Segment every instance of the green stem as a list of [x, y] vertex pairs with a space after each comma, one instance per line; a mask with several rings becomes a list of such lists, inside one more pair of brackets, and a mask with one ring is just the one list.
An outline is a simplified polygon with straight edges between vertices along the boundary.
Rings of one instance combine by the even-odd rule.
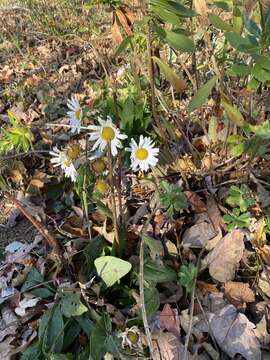
[[120, 243], [119, 238], [118, 226], [117, 215], [116, 205], [114, 189], [114, 185], [113, 168], [113, 162], [111, 150], [111, 144], [109, 141], [107, 147], [108, 149], [109, 177], [111, 189], [111, 201], [113, 217], [113, 223], [115, 231], [115, 239], [117, 248], [119, 248]]

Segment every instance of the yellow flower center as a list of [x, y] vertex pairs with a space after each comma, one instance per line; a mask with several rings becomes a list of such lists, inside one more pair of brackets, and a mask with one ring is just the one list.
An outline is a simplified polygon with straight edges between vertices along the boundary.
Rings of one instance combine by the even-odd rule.
[[107, 192], [108, 190], [108, 186], [106, 182], [102, 180], [98, 180], [95, 187], [96, 187], [96, 191], [97, 190], [101, 193], [103, 194]]
[[81, 152], [81, 149], [79, 145], [75, 144], [71, 146], [67, 149], [67, 155], [69, 158], [69, 159], [73, 160], [77, 159]]
[[104, 161], [102, 159], [98, 159], [96, 160], [92, 163], [92, 167], [93, 169], [96, 173], [100, 173], [104, 171], [106, 166]]
[[113, 140], [115, 137], [115, 131], [110, 127], [103, 127], [101, 135], [104, 140], [109, 141]]
[[69, 167], [71, 164], [72, 163], [71, 160], [68, 159], [64, 161], [63, 164], [65, 167]]
[[77, 120], [80, 120], [81, 118], [81, 114], [82, 110], [80, 109], [79, 109], [75, 111], [75, 116]]
[[139, 148], [136, 150], [135, 157], [139, 160], [143, 160], [147, 159], [147, 158], [149, 154], [147, 149], [143, 148]]

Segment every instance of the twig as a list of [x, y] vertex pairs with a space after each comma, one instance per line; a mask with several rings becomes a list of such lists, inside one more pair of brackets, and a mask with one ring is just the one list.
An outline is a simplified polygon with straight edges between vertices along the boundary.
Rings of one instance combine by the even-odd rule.
[[[189, 341], [191, 336], [193, 321], [194, 306], [195, 300], [196, 284], [197, 280], [197, 274], [195, 278], [194, 280], [192, 292], [191, 296], [190, 311], [190, 317], [189, 324], [184, 347], [184, 351], [183, 360], [187, 360], [188, 358], [188, 349]], [[196, 268], [197, 266], [197, 273], [198, 275], [198, 270], [200, 262], [201, 256], [202, 256], [205, 249], [202, 249], [198, 257], [197, 263]]]
[[14, 204], [21, 212], [33, 225], [39, 232], [44, 238], [46, 242], [53, 251], [57, 257], [59, 262], [65, 264], [65, 260], [62, 255], [61, 252], [60, 247], [55, 237], [52, 236], [44, 225], [39, 221], [34, 218], [23, 206], [20, 201], [19, 201], [13, 196], [7, 192], [4, 192], [4, 194], [8, 199], [14, 203]]
[[154, 357], [154, 351], [153, 346], [150, 329], [148, 324], [147, 315], [144, 298], [144, 237], [144, 233], [148, 226], [155, 212], [155, 208], [151, 214], [150, 214], [141, 231], [140, 237], [141, 237], [140, 247], [139, 260], [140, 261], [139, 268], [139, 286], [140, 298], [140, 302], [142, 317], [143, 322], [146, 336], [146, 338], [152, 360]]
[[35, 151], [30, 151], [21, 153], [13, 154], [15, 155], [2, 156], [0, 157], [0, 161], [4, 161], [19, 157], [23, 157], [35, 154], [47, 154], [51, 151], [47, 150], [33, 150]]
[[113, 169], [112, 157], [111, 148], [111, 143], [109, 142], [107, 146], [108, 150], [108, 155], [109, 175], [111, 190], [111, 201], [113, 217], [113, 223], [115, 231], [115, 238], [118, 249], [119, 250], [120, 248], [120, 243], [118, 229], [117, 213], [116, 206], [115, 195], [114, 188]]

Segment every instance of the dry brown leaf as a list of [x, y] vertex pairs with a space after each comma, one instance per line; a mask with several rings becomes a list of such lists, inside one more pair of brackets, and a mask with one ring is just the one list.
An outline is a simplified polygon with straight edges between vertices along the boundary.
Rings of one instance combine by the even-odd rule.
[[183, 247], [199, 248], [203, 248], [209, 240], [210, 240], [215, 237], [216, 233], [211, 223], [206, 221], [202, 221], [192, 226], [185, 231], [183, 235]]
[[119, 9], [115, 11], [116, 16], [123, 27], [126, 33], [129, 35], [132, 33], [131, 29], [128, 23], [127, 18], [123, 12]]
[[262, 292], [270, 298], [270, 267], [266, 267], [264, 271], [260, 274], [260, 277], [258, 282], [258, 286]]
[[[157, 332], [152, 334], [153, 346], [154, 349], [153, 360], [177, 360], [182, 359], [184, 351], [184, 347], [177, 337], [173, 334], [168, 332], [167, 333], [161, 332]], [[191, 356], [192, 355], [188, 354], [187, 360], [191, 360]]]
[[220, 213], [219, 209], [215, 200], [213, 196], [208, 196], [207, 199], [207, 212], [210, 219], [216, 232], [218, 232], [220, 228], [221, 225], [223, 225], [223, 220]]
[[160, 327], [162, 330], [165, 329], [170, 332], [174, 334], [176, 336], [180, 336], [180, 320], [177, 309], [172, 309], [170, 305], [171, 304], [165, 304], [162, 311], [160, 313]]
[[266, 265], [270, 266], [270, 245], [264, 245], [264, 246], [257, 249], [258, 253], [259, 253], [263, 260]]
[[207, 292], [214, 293], [219, 293], [219, 290], [217, 289], [217, 285], [212, 284], [202, 281], [197, 281], [197, 283], [196, 283], [199, 289]]
[[194, 7], [195, 9], [198, 14], [205, 18], [207, 17], [208, 11], [207, 5], [205, 0], [195, 0], [193, 1]]
[[225, 289], [225, 295], [227, 298], [233, 305], [237, 307], [241, 306], [244, 302], [247, 303], [254, 302], [255, 300], [255, 295], [252, 289], [250, 289], [249, 284], [246, 283], [229, 281], [230, 282], [225, 283], [224, 287]]
[[210, 274], [215, 280], [222, 282], [226, 282], [234, 279], [236, 269], [243, 255], [244, 249], [244, 235], [243, 231], [237, 229], [229, 233], [219, 241], [215, 248], [209, 253], [203, 261], [202, 264], [208, 266]]
[[237, 311], [237, 309], [232, 305], [228, 305], [213, 313], [207, 313], [208, 322], [204, 320], [194, 326], [201, 331], [206, 332], [210, 332], [209, 325], [211, 329], [211, 332], [214, 336], [217, 343], [221, 348], [231, 359], [237, 354], [241, 354], [247, 360], [261, 360], [261, 354], [260, 345], [255, 335], [254, 331], [255, 325], [249, 321], [245, 315]]
[[201, 200], [201, 198], [194, 192], [190, 191], [186, 191], [183, 193], [185, 193], [187, 200], [192, 209], [195, 213], [201, 213], [207, 211], [205, 203]]
[[112, 37], [113, 41], [117, 44], [120, 44], [122, 42], [123, 38], [120, 31], [119, 27], [115, 18], [114, 17], [113, 25], [112, 23], [111, 29]]
[[259, 248], [257, 247], [262, 247], [266, 242], [266, 235], [264, 230], [266, 225], [265, 222], [264, 218], [262, 218], [256, 222], [254, 226], [254, 231], [251, 235], [251, 241], [253, 246]]

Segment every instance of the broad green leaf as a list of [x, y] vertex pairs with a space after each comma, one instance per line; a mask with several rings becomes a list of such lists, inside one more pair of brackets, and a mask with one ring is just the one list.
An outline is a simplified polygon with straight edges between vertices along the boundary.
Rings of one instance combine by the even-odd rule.
[[206, 83], [195, 93], [190, 102], [188, 106], [188, 111], [191, 112], [200, 107], [206, 101], [212, 90], [217, 80], [217, 77], [215, 76]]
[[175, 271], [171, 268], [164, 264], [158, 264], [155, 262], [148, 260], [144, 265], [144, 280], [150, 283], [159, 283], [171, 281], [175, 281], [177, 279], [177, 275]]
[[212, 25], [221, 30], [226, 31], [233, 31], [233, 27], [224, 21], [218, 16], [214, 14], [209, 14], [208, 16], [210, 21], [212, 24]]
[[35, 359], [36, 360], [40, 360], [42, 355], [40, 347], [38, 342], [36, 342], [25, 350], [22, 355], [21, 354], [20, 360], [31, 360]]
[[216, 0], [215, 2], [214, 0], [214, 5], [218, 7], [219, 8], [223, 9], [225, 11], [231, 11], [232, 7], [233, 3], [232, 5], [232, 0], [223, 0], [225, 1], [220, 0]]
[[226, 116], [227, 114], [228, 119], [238, 126], [243, 127], [245, 123], [243, 116], [239, 110], [234, 106], [226, 99], [223, 96], [221, 102], [225, 110]]
[[77, 339], [82, 329], [79, 323], [75, 319], [71, 319], [67, 325], [66, 324], [65, 333], [64, 339], [62, 352], [63, 351], [64, 353], [66, 349], [72, 344], [75, 339]]
[[43, 277], [35, 267], [34, 266], [28, 274], [26, 280], [23, 285], [21, 289], [21, 292], [25, 292], [26, 291], [34, 286], [41, 284], [44, 280], [44, 278]]
[[165, 34], [165, 38], [164, 40], [172, 47], [177, 50], [185, 52], [191, 52], [191, 53], [195, 51], [195, 46], [192, 40], [188, 37], [176, 31], [168, 31], [164, 30]]
[[88, 311], [88, 309], [80, 300], [80, 294], [76, 292], [68, 291], [66, 291], [61, 294], [61, 299], [59, 304], [61, 309], [62, 314], [66, 317], [69, 318], [73, 316], [79, 316]]
[[269, 81], [270, 79], [270, 71], [264, 69], [258, 64], [257, 64], [253, 67], [252, 72], [253, 76], [258, 80], [261, 82]]
[[245, 65], [241, 64], [233, 64], [232, 67], [227, 70], [227, 74], [231, 76], [245, 76], [251, 74], [252, 70], [252, 67], [250, 66]]
[[172, 24], [178, 26], [180, 25], [181, 19], [182, 18], [166, 9], [151, 5], [151, 9], [155, 15], [163, 21], [163, 22]]
[[39, 340], [42, 345], [42, 350], [45, 355], [49, 352], [55, 352], [60, 353], [62, 349], [63, 344], [64, 332], [64, 323], [63, 319], [62, 314], [58, 305], [56, 305], [51, 309], [46, 312], [42, 317], [40, 321], [39, 328]]
[[128, 273], [131, 269], [132, 265], [128, 262], [116, 257], [110, 256], [103, 256], [101, 257], [96, 259], [94, 262], [97, 272], [97, 273], [102, 279], [108, 287], [112, 286], [114, 284]]
[[51, 354], [48, 359], [49, 360], [72, 360], [73, 358], [72, 354]]
[[150, 287], [152, 288], [144, 288], [144, 301], [146, 309], [147, 317], [149, 317], [154, 314], [155, 314], [158, 309], [159, 309], [160, 303], [160, 298], [158, 290], [154, 287]]
[[239, 34], [235, 32], [227, 32], [225, 35], [226, 38], [233, 47], [237, 50], [241, 52], [248, 53], [252, 54], [258, 52], [260, 48], [258, 43], [256, 42], [252, 43], [248, 37], [244, 38]]
[[253, 55], [254, 58], [256, 62], [256, 64], [260, 65], [261, 67], [267, 70], [270, 70], [270, 54], [268, 54], [268, 56], [257, 55]]
[[160, 59], [156, 57], [153, 57], [154, 62], [157, 63], [161, 71], [165, 76], [166, 78], [170, 83], [176, 91], [182, 92], [186, 87], [187, 86], [186, 81], [177, 75], [176, 74], [167, 64]]
[[170, 0], [151, 0], [151, 3], [150, 3], [153, 7], [154, 5], [157, 11], [158, 9], [158, 8], [167, 10], [169, 12], [172, 14], [179, 15], [177, 16], [184, 17], [191, 17], [196, 16], [196, 12], [195, 12], [189, 8], [182, 5], [179, 2]]
[[120, 339], [118, 339], [112, 335], [112, 327], [111, 320], [108, 314], [103, 313], [101, 318], [96, 324], [91, 333], [90, 337], [89, 360], [100, 360], [104, 359], [105, 352], [108, 352], [114, 355], [117, 359], [122, 357], [119, 357], [119, 351], [118, 349], [121, 345]]
[[147, 235], [143, 235], [143, 239], [145, 243], [148, 247], [150, 251], [151, 258], [154, 260], [158, 257], [162, 256], [164, 252], [164, 249], [162, 244], [160, 240], [157, 240]]

